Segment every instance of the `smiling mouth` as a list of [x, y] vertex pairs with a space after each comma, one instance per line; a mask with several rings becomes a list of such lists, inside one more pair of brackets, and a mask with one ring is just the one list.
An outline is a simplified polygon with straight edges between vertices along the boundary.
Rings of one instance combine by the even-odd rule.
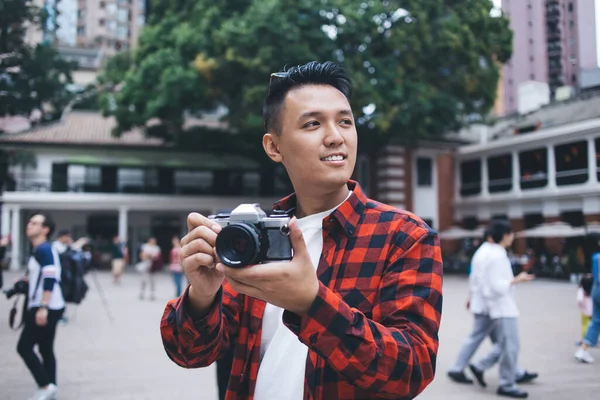
[[321, 161], [342, 161], [346, 159], [346, 157], [342, 155], [332, 155], [334, 156], [330, 156], [323, 158], [321, 158]]

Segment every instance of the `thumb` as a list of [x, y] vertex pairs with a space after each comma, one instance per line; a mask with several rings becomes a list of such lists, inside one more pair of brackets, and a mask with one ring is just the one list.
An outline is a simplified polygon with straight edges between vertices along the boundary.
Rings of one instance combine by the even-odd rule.
[[307, 252], [306, 246], [301, 229], [298, 225], [297, 218], [293, 217], [288, 224], [290, 231], [290, 241], [295, 255]]

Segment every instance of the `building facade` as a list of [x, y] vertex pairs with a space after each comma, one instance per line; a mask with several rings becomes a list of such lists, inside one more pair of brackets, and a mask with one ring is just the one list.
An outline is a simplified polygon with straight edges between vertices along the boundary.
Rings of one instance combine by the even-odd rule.
[[26, 220], [34, 212], [46, 211], [57, 221], [57, 229], [69, 229], [75, 239], [86, 236], [98, 243], [108, 243], [115, 234], [127, 239], [133, 263], [137, 258], [136, 249], [150, 236], [156, 236], [167, 260], [172, 235], [182, 236], [186, 230], [186, 217], [191, 212], [199, 212], [205, 215], [232, 209], [241, 203], [259, 203], [266, 211], [283, 195], [289, 194], [289, 187], [280, 175], [275, 184], [276, 195], [269, 198], [260, 197], [258, 165], [254, 161], [238, 156], [182, 152], [170, 147], [158, 139], [147, 139], [138, 131], [129, 132], [118, 138], [112, 137], [113, 120], [92, 112], [72, 111], [64, 116], [62, 121], [23, 132], [0, 135], [0, 144], [5, 151], [27, 153], [33, 156], [20, 159], [36, 160], [11, 166], [9, 177], [3, 182], [1, 224], [2, 235], [11, 235], [11, 267], [17, 269], [22, 267], [29, 253], [29, 245], [25, 237]]
[[[583, 226], [592, 222], [600, 222], [600, 98], [596, 97], [547, 106], [525, 117], [513, 117], [500, 120], [497, 125], [487, 128], [480, 142], [458, 148], [456, 155], [455, 219], [465, 227], [472, 228], [487, 223], [495, 218], [509, 219], [515, 231], [521, 231], [546, 222], [564, 221], [574, 226]], [[545, 242], [550, 253], [560, 253], [560, 240], [549, 240]], [[517, 240], [515, 252], [522, 254], [526, 251], [527, 244], [525, 240]]]
[[581, 71], [598, 68], [596, 38], [595, 3], [591, 0], [502, 0], [503, 13], [510, 19], [510, 26], [514, 33], [513, 40], [513, 56], [503, 68], [502, 74], [503, 96], [503, 110], [507, 113], [516, 112], [519, 107], [519, 87], [529, 81], [543, 82], [548, 84], [552, 93], [564, 86], [579, 88]]

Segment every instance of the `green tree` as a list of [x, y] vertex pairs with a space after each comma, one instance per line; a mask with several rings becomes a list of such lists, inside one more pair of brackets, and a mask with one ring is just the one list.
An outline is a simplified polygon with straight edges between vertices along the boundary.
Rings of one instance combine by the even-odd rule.
[[[190, 133], [185, 131], [183, 123], [187, 115], [201, 115], [202, 111], [221, 105], [229, 110], [223, 120], [237, 132], [236, 140], [226, 147], [261, 152], [258, 136], [263, 134], [261, 111], [270, 74], [286, 65], [295, 65], [314, 60], [339, 62], [347, 68], [354, 82], [353, 106], [359, 126], [361, 150], [375, 151], [389, 141], [412, 143], [421, 138], [436, 138], [471, 121], [483, 119], [493, 106], [499, 74], [499, 65], [510, 58], [512, 37], [507, 18], [491, 16], [492, 2], [488, 0], [280, 0], [225, 0], [217, 2], [206, 0], [156, 0], [147, 25], [141, 35], [138, 48], [118, 90], [105, 94], [111, 100], [103, 102], [106, 112], [115, 115], [118, 123], [115, 134], [137, 127], [145, 127], [148, 133], [181, 143], [222, 144], [229, 135], [207, 131]], [[153, 119], [163, 123], [147, 128], [147, 122]]]
[[38, 26], [45, 29], [48, 15], [46, 11], [34, 6], [32, 0], [0, 0], [0, 117], [8, 115], [20, 115], [29, 116], [32, 110], [40, 110], [43, 119], [50, 113], [49, 117], [54, 118], [58, 117], [70, 98], [66, 85], [72, 82], [71, 72], [75, 65], [60, 58], [56, 51], [46, 42], [31, 46], [25, 42], [26, 26]]

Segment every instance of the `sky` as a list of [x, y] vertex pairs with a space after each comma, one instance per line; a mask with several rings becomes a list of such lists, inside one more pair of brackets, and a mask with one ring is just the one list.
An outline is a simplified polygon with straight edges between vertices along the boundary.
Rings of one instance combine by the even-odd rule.
[[[599, 67], [600, 65], [600, 0], [595, 0], [596, 22], [596, 33], [597, 55], [598, 59], [597, 62]], [[502, 0], [492, 0], [495, 6], [499, 8], [502, 4]]]

